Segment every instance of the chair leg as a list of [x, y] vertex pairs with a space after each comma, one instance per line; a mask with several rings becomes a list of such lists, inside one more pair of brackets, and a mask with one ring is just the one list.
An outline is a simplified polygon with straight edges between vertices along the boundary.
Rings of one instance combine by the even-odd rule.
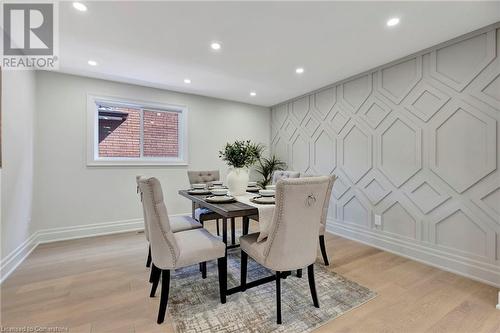
[[325, 266], [329, 266], [328, 256], [327, 255], [325, 243], [324, 235], [320, 235], [319, 238], [320, 247], [321, 251]]
[[217, 232], [217, 236], [220, 236], [220, 230], [219, 223], [219, 219], [216, 219], [216, 226]]
[[161, 274], [161, 270], [152, 263], [151, 272], [151, 281], [152, 285], [151, 288], [150, 297], [155, 297], [156, 290], [159, 283], [160, 276]]
[[226, 257], [222, 257], [217, 259], [218, 263], [218, 268], [219, 286], [221, 303], [224, 304], [226, 303], [227, 280], [227, 259]]
[[314, 272], [314, 264], [312, 264], [308, 266], [308, 277], [310, 290], [313, 301], [314, 306], [317, 308], [319, 308], [319, 303], [318, 299], [315, 285]]
[[297, 276], [298, 278], [302, 278], [302, 269], [298, 269], [297, 272]]
[[149, 245], [148, 252], [148, 256], [147, 258], [146, 267], [150, 267], [151, 265], [151, 248]]
[[277, 320], [277, 324], [282, 324], [281, 311], [281, 290], [280, 275], [281, 275], [279, 271], [277, 271], [276, 274], [276, 296]]
[[202, 278], [205, 279], [206, 279], [207, 275], [207, 273], [206, 262], [202, 262], [201, 265]]
[[170, 270], [162, 270], [161, 273], [162, 279], [161, 296], [157, 322], [159, 324], [163, 323], [164, 320], [167, 307], [169, 294], [170, 276]]
[[245, 291], [246, 289], [247, 269], [248, 260], [248, 256], [242, 249], [241, 254], [241, 272], [240, 281], [241, 291]]

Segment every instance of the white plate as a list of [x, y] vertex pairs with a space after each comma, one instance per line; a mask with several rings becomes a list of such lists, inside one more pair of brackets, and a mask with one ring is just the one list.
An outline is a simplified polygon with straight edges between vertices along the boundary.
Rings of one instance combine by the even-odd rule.
[[235, 202], [236, 200], [233, 196], [229, 196], [225, 195], [226, 196], [209, 196], [205, 198], [205, 201], [211, 203], [226, 203]]
[[264, 197], [273, 197], [275, 194], [275, 190], [271, 190], [268, 189], [264, 190], [259, 190], [259, 194]]
[[189, 194], [198, 195], [208, 194], [212, 194], [210, 193], [212, 192], [206, 189], [190, 189], [186, 192]]
[[251, 199], [250, 200], [250, 201], [258, 204], [275, 204], [275, 197], [255, 197]]
[[197, 183], [199, 184], [193, 184], [191, 185], [193, 189], [205, 189], [207, 186], [207, 184]]

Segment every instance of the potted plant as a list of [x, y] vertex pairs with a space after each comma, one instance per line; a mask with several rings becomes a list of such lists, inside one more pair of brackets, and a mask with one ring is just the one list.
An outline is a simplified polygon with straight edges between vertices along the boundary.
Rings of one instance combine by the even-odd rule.
[[219, 157], [231, 167], [230, 171], [227, 176], [227, 186], [232, 195], [241, 195], [245, 194], [249, 179], [249, 175], [248, 168], [254, 164], [259, 159], [264, 148], [261, 144], [254, 143], [249, 140], [243, 141], [245, 140], [239, 141], [238, 140], [233, 143], [227, 143], [223, 150], [219, 151]]
[[259, 164], [255, 170], [261, 175], [263, 179], [258, 183], [263, 189], [267, 185], [271, 183], [274, 171], [280, 170], [284, 170], [286, 167], [286, 163], [280, 160], [274, 155], [269, 158], [259, 158]]

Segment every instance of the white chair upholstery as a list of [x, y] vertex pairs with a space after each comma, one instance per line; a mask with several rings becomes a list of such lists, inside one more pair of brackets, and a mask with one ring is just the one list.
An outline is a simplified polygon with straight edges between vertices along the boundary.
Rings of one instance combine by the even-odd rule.
[[300, 176], [300, 172], [298, 172], [287, 170], [278, 170], [273, 173], [272, 184], [277, 184], [278, 181], [282, 179], [295, 178], [299, 178]]
[[257, 242], [258, 232], [240, 237], [240, 241], [242, 253], [241, 276], [242, 291], [246, 288], [246, 275], [247, 255], [251, 256], [254, 260], [263, 266], [276, 272], [277, 304], [278, 311], [277, 322], [281, 324], [280, 281], [284, 272], [308, 267], [309, 282], [314, 305], [319, 307], [314, 282], [314, 274], [313, 267], [316, 257], [321, 219], [324, 213], [325, 206], [329, 200], [328, 193], [333, 177], [322, 176], [318, 177], [279, 180], [276, 187], [276, 204], [268, 238], [261, 242]]
[[139, 186], [143, 196], [143, 202], [149, 233], [154, 274], [151, 295], [153, 298], [161, 275], [162, 279], [162, 287], [158, 323], [163, 322], [167, 305], [171, 270], [211, 260], [218, 259], [219, 269], [219, 281], [221, 285], [221, 302], [225, 303], [225, 286], [222, 282], [222, 275], [225, 279], [225, 244], [204, 229], [194, 229], [173, 234], [163, 196], [162, 189], [159, 181], [155, 177], [147, 179], [139, 179]]
[[[209, 185], [214, 181], [220, 180], [220, 174], [219, 170], [202, 171], [198, 171], [188, 170], [187, 173], [190, 184], [201, 184], [201, 183]], [[194, 218], [198, 221], [204, 226], [204, 222], [214, 220], [216, 221], [216, 229], [217, 235], [220, 235], [220, 231], [219, 220], [221, 217], [220, 215], [206, 208], [195, 207], [192, 214]]]
[[[319, 240], [320, 248], [325, 265], [328, 266], [329, 264], [328, 256], [326, 250], [326, 246], [324, 237], [326, 229], [327, 216], [328, 212], [331, 195], [332, 189], [335, 181], [337, 177], [335, 175], [331, 175], [330, 186], [329, 184], [327, 195], [328, 200], [325, 206], [321, 219], [319, 234]], [[301, 176], [305, 178], [312, 177], [319, 177], [316, 175], [306, 174]]]
[[[189, 230], [194, 229], [202, 228], [202, 225], [198, 222], [187, 216], [171, 216], [169, 220], [171, 230], [175, 233], [177, 232]], [[142, 205], [143, 210], [144, 228], [144, 232], [146, 239], [149, 244], [149, 232], [148, 228], [147, 217], [144, 205]], [[139, 182], [143, 177], [139, 175], [136, 176], [137, 191], [140, 195], [141, 200], [141, 204], [143, 200], [143, 194], [139, 186]], [[148, 255], [146, 265], [146, 267], [150, 267], [151, 259], [151, 250], [149, 247], [148, 251]], [[151, 277], [150, 280], [151, 283]]]

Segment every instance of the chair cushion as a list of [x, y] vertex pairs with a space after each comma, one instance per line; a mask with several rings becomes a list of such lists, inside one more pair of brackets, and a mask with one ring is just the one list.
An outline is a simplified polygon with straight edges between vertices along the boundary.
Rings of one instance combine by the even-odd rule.
[[175, 268], [179, 268], [188, 266], [202, 262], [213, 260], [225, 256], [226, 245], [216, 237], [206, 230], [200, 228], [176, 233], [173, 234], [180, 252], [179, 256], [176, 262]]
[[195, 218], [196, 220], [201, 222], [202, 221], [214, 220], [220, 218], [221, 218], [221, 216], [207, 208], [198, 208], [196, 209], [195, 210]]
[[193, 229], [202, 228], [202, 226], [200, 223], [188, 216], [169, 216], [169, 221], [171, 229], [174, 233]]
[[265, 267], [264, 262], [265, 261], [264, 250], [267, 242], [258, 242], [259, 233], [253, 233], [240, 237], [240, 245], [241, 249], [256, 261]]

